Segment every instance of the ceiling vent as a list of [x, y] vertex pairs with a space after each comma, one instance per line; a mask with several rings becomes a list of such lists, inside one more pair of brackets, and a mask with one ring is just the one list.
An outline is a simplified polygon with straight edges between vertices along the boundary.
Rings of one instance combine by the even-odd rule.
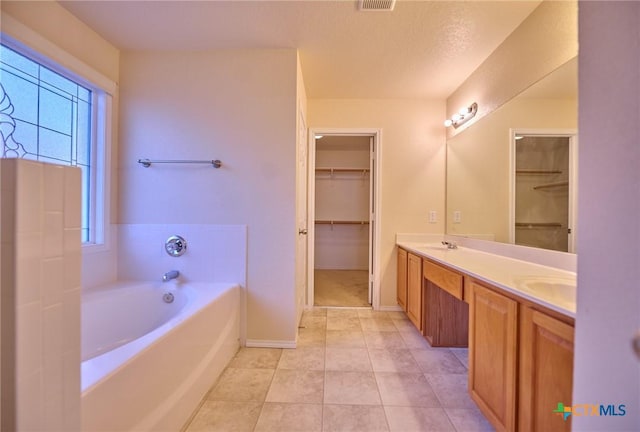
[[392, 11], [394, 8], [396, 0], [358, 0], [358, 6], [359, 10], [366, 11]]

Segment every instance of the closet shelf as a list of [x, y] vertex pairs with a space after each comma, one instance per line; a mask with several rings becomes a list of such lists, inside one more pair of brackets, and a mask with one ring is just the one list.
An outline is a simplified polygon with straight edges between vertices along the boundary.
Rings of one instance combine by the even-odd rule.
[[369, 224], [369, 221], [357, 221], [349, 220], [351, 221], [341, 220], [317, 220], [316, 219], [315, 224], [324, 225], [365, 225]]
[[559, 228], [563, 227], [561, 223], [553, 222], [529, 222], [531, 223], [516, 222], [515, 225], [518, 228], [535, 228], [539, 227], [544, 228]]
[[562, 170], [554, 170], [534, 169], [518, 169], [517, 171], [516, 169], [516, 174], [529, 175], [539, 175], [558, 174], [562, 174]]
[[316, 173], [328, 173], [333, 175], [335, 173], [360, 173], [364, 175], [365, 174], [369, 172], [371, 170], [368, 168], [317, 168], [315, 169]]
[[563, 182], [551, 183], [539, 185], [533, 187], [534, 190], [547, 189], [566, 187], [570, 184], [567, 180]]

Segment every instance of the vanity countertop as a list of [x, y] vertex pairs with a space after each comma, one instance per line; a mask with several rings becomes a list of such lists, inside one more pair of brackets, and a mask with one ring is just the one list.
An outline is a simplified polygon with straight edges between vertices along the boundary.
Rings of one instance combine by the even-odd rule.
[[576, 274], [571, 272], [507, 257], [460, 246], [456, 249], [448, 249], [438, 243], [421, 243], [398, 241], [397, 245], [417, 255], [427, 258], [509, 292], [575, 319], [576, 307]]

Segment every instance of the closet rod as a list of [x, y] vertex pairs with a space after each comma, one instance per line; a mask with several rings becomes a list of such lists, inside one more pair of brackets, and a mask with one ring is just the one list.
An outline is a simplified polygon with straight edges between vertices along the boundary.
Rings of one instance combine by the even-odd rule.
[[333, 220], [317, 220], [316, 219], [315, 224], [328, 225], [362, 225], [369, 224], [369, 221], [355, 221]]
[[562, 223], [556, 223], [550, 222], [548, 223], [515, 223], [515, 226], [519, 228], [526, 228], [543, 227], [554, 228], [558, 228], [562, 227]]

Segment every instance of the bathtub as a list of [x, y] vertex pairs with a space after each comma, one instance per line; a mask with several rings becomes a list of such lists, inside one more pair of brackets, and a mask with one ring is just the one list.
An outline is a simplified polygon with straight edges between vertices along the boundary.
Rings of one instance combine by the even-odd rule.
[[[84, 294], [82, 302], [82, 344], [81, 389], [82, 431], [179, 431], [239, 347], [240, 288], [236, 285], [192, 283], [180, 285], [174, 281], [167, 283], [144, 283], [136, 282], [120, 283]], [[167, 304], [162, 297], [169, 292], [175, 299]]]

